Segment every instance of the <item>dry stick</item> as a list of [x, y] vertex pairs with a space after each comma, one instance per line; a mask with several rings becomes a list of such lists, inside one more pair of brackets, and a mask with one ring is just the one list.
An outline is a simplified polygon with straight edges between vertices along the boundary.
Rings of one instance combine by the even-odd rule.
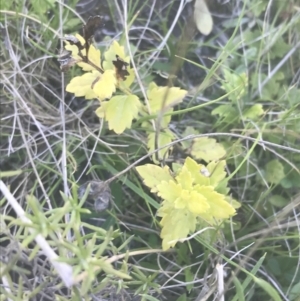
[[218, 133], [208, 133], [204, 134], [190, 135], [180, 139], [173, 141], [167, 145], [162, 146], [147, 154], [143, 156], [111, 178], [105, 181], [106, 184], [108, 184], [115, 180], [119, 177], [126, 173], [139, 163], [151, 156], [162, 149], [171, 147], [176, 144], [187, 140], [204, 137], [221, 136], [225, 136], [238, 138], [244, 140], [248, 140], [256, 143], [261, 146], [269, 145], [270, 146], [295, 152], [300, 154], [300, 150], [296, 149], [292, 149], [292, 148], [266, 141], [262, 140], [257, 141], [257, 138], [254, 138], [238, 134], [232, 133], [224, 133], [220, 132], [220, 133], [216, 132]]
[[[158, 115], [155, 123], [156, 125], [154, 148], [157, 149], [158, 147], [158, 140], [161, 126], [161, 122], [164, 114], [166, 110], [165, 105], [169, 91], [173, 84], [172, 79], [178, 72], [182, 66], [184, 61], [182, 59], [187, 51], [188, 45], [192, 38], [195, 32], [196, 28], [194, 23], [193, 18], [189, 18], [188, 22], [185, 26], [183, 33], [177, 44], [178, 53], [174, 58], [174, 62], [171, 67], [172, 68], [168, 77], [168, 82], [167, 84], [168, 88], [166, 91], [161, 107], [161, 109]], [[155, 159], [159, 162], [158, 151], [155, 154]]]
[[[58, 256], [53, 250], [43, 236], [38, 233], [35, 238], [36, 242], [42, 250], [45, 255], [49, 260], [54, 267], [66, 286], [71, 287], [74, 283], [72, 275], [73, 271], [72, 267], [68, 264], [61, 262], [57, 262]], [[35, 234], [35, 230], [30, 226], [34, 224], [25, 216], [25, 212], [11, 193], [7, 187], [1, 179], [0, 182], [0, 189], [5, 197], [16, 213], [21, 220], [28, 226], [28, 230], [31, 234]]]

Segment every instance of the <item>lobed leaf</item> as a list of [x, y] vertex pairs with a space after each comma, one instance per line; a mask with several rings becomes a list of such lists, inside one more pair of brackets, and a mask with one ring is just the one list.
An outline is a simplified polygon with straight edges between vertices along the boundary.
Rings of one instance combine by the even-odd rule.
[[[174, 136], [173, 132], [168, 129], [167, 129], [163, 131], [162, 131], [158, 134], [157, 145], [158, 148], [162, 147], [171, 143], [174, 138]], [[147, 146], [150, 152], [154, 151], [156, 149], [155, 144], [155, 138], [156, 134], [153, 132], [152, 132], [148, 135], [148, 139]], [[166, 158], [164, 159], [168, 158], [167, 152], [168, 152], [173, 148], [167, 147], [158, 151], [157, 155], [159, 156], [157, 157], [161, 159]], [[155, 163], [155, 157], [156, 159], [155, 153], [152, 157], [152, 158]]]
[[[88, 59], [93, 65], [85, 63], [86, 62], [78, 62], [77, 65], [82, 68], [83, 71], [88, 71], [97, 70], [97, 68], [102, 70], [101, 63], [101, 53], [99, 49], [97, 49], [92, 45], [90, 45], [88, 53]], [[83, 51], [85, 54], [85, 49]]]
[[[76, 60], [77, 61], [77, 65], [82, 68], [83, 71], [90, 71], [97, 70], [97, 68], [102, 69], [101, 64], [101, 53], [99, 49], [97, 49], [92, 45], [91, 44], [89, 50], [88, 54], [88, 58], [91, 63], [95, 65], [96, 66], [91, 66], [90, 64], [83, 62], [81, 57], [79, 55], [79, 50], [77, 46], [76, 45], [72, 45], [71, 46], [69, 42], [65, 42], [67, 43], [64, 48], [67, 50], [71, 51], [72, 58]], [[77, 34], [74, 36], [79, 40], [81, 45], [85, 45], [85, 41], [84, 39], [81, 35]], [[86, 50], [82, 48], [81, 53], [84, 57], [86, 54]]]
[[211, 222], [215, 224], [216, 223], [215, 219], [227, 219], [234, 215], [235, 214], [235, 210], [226, 200], [224, 195], [220, 194], [215, 191], [214, 190], [212, 186], [203, 186], [197, 185], [195, 188], [196, 191], [204, 197], [205, 197], [209, 205], [209, 209], [204, 213], [201, 213], [200, 216], [201, 217], [205, 220]]
[[171, 203], [174, 203], [178, 197], [179, 196], [181, 195], [182, 190], [181, 186], [176, 183], [172, 177], [172, 180], [167, 181], [163, 181], [157, 185], [157, 194], [163, 199]]
[[151, 83], [147, 91], [147, 96], [148, 96], [151, 113], [155, 113], [160, 111], [162, 110], [165, 112], [177, 104], [181, 102], [187, 93], [187, 91], [176, 87], [164, 87], [158, 86], [154, 83]]
[[207, 170], [209, 171], [210, 175], [209, 180], [210, 178], [210, 185], [214, 187], [216, 187], [221, 181], [225, 179], [226, 175], [225, 168], [226, 165], [226, 161], [224, 160], [220, 160], [222, 161], [214, 161], [210, 162], [207, 166]]
[[197, 159], [201, 159], [207, 162], [209, 162], [213, 160], [218, 160], [226, 155], [226, 152], [222, 144], [216, 142], [216, 140], [212, 138], [204, 137], [200, 137], [202, 138], [195, 138], [193, 142], [191, 152], [192, 156], [196, 158]]
[[90, 99], [97, 98], [97, 96], [93, 90], [92, 88], [92, 84], [96, 79], [102, 75], [99, 72], [95, 71], [94, 72], [90, 72], [86, 73], [81, 76], [79, 76], [72, 78], [70, 82], [66, 87], [66, 91], [72, 93], [74, 93], [75, 96], [80, 97], [85, 97], [85, 99]]
[[[130, 57], [125, 55], [125, 53], [124, 46], [122, 46], [116, 41], [114, 41], [104, 55], [105, 59], [103, 62], [103, 66], [104, 70], [115, 70], [115, 65], [114, 67], [113, 61], [115, 61], [117, 55], [123, 60], [128, 63], [130, 63]], [[125, 80], [120, 82], [120, 87], [124, 86], [125, 88], [129, 88], [134, 81], [135, 77], [135, 73], [133, 68], [128, 68], [127, 70], [129, 73]]]
[[262, 104], [256, 104], [252, 106], [243, 113], [243, 118], [246, 118], [252, 120], [257, 120], [260, 116], [264, 114], [264, 112]]
[[111, 98], [112, 94], [116, 91], [116, 78], [113, 70], [106, 70], [104, 73], [99, 76], [92, 82], [91, 86], [94, 92], [97, 96], [99, 100], [103, 100], [107, 98]]
[[195, 231], [196, 225], [196, 217], [192, 213], [187, 210], [177, 210], [167, 206], [166, 208], [164, 204], [159, 210], [158, 215], [163, 217], [160, 223], [162, 227], [161, 236], [162, 240], [162, 246], [163, 250], [167, 250], [172, 247], [174, 247], [177, 242], [181, 239], [186, 238], [189, 233]]
[[189, 157], [187, 157], [184, 164], [184, 168], [185, 166], [189, 171], [190, 172], [193, 179], [193, 183], [195, 184], [204, 185], [209, 185], [210, 183], [210, 179], [201, 171], [206, 167], [203, 165], [198, 163]]
[[280, 161], [278, 160], [272, 160], [268, 162], [266, 166], [266, 170], [265, 174], [267, 182], [273, 184], [279, 184], [281, 180], [285, 177], [284, 167]]
[[185, 165], [184, 165], [176, 177], [176, 181], [181, 184], [182, 188], [184, 189], [191, 190], [194, 181], [193, 177], [191, 173]]
[[238, 74], [233, 73], [226, 69], [224, 69], [223, 72], [224, 76], [224, 80], [221, 87], [228, 93], [232, 93], [227, 97], [232, 101], [237, 101], [243, 97], [246, 94], [247, 90], [248, 82], [248, 78], [246, 73]]
[[114, 66], [112, 62], [113, 61], [116, 59], [116, 55], [117, 55], [123, 60], [128, 63], [130, 62], [130, 57], [126, 57], [125, 54], [124, 46], [118, 45], [120, 44], [116, 41], [113, 41], [113, 42], [109, 48], [105, 53], [104, 55], [105, 59], [103, 63], [103, 66], [104, 70], [114, 70], [115, 67]]
[[[131, 128], [132, 120], [135, 118], [137, 118], [140, 106], [141, 105], [139, 99], [136, 95], [120, 95], [112, 97], [109, 101], [102, 103], [101, 107], [96, 110], [96, 114], [101, 118], [106, 118], [104, 119], [108, 121], [109, 129], [114, 131], [115, 133], [119, 134], [123, 133], [126, 128]], [[113, 70], [108, 70], [104, 73], [112, 71]]]
[[152, 193], [157, 193], [158, 191], [157, 186], [163, 181], [170, 182], [168, 181], [173, 181], [170, 170], [168, 166], [166, 166], [162, 168], [158, 166], [151, 164], [145, 164], [147, 165], [135, 167], [137, 168], [136, 169], [139, 174], [143, 179], [144, 184], [150, 188]]

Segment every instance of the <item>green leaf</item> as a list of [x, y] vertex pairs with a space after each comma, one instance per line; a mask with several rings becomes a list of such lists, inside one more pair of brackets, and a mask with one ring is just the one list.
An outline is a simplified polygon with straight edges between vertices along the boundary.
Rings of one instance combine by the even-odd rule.
[[64, 25], [64, 32], [68, 32], [69, 30], [69, 32], [74, 30], [74, 28], [77, 28], [81, 23], [82, 25], [82, 21], [78, 18], [74, 17], [76, 18], [72, 18], [68, 19], [65, 23], [64, 21], [63, 27]]
[[[279, 93], [281, 85], [280, 83], [284, 78], [284, 73], [282, 72], [277, 72], [267, 83], [261, 91], [261, 100], [268, 100], [273, 101], [274, 97]], [[259, 88], [259, 83], [263, 82], [267, 77], [267, 75], [262, 73], [260, 73], [252, 76], [251, 81], [251, 85], [255, 88]]]
[[289, 202], [290, 201], [285, 198], [279, 195], [275, 195], [271, 196], [268, 200], [272, 205], [279, 208], [283, 208], [284, 206], [288, 205]]
[[210, 113], [213, 115], [217, 115], [221, 117], [221, 121], [229, 124], [233, 122], [239, 115], [237, 110], [230, 104], [226, 105], [221, 105], [219, 106]]
[[279, 160], [272, 160], [268, 162], [266, 166], [265, 177], [267, 182], [273, 184], [279, 184], [281, 180], [285, 177], [284, 167]]
[[254, 277], [254, 279], [255, 283], [259, 285], [272, 299], [274, 301], [282, 301], [281, 297], [280, 296], [276, 290], [275, 290], [273, 286], [263, 279]]
[[156, 301], [161, 301], [158, 299], [153, 297], [153, 296], [142, 294], [140, 294], [138, 295], [144, 298], [141, 300]]
[[288, 53], [287, 52], [291, 49], [291, 45], [287, 44], [283, 38], [282, 36], [279, 36], [274, 44], [271, 48], [269, 52], [270, 56], [271, 59], [280, 58], [281, 58]]
[[[262, 265], [265, 258], [265, 255], [260, 258], [259, 259], [254, 266], [250, 272], [247, 272], [247, 274], [246, 278], [243, 282], [242, 286], [244, 291], [245, 291], [248, 286], [252, 283], [253, 277], [260, 269]], [[238, 296], [234, 296], [232, 299], [232, 301], [239, 301]]]
[[187, 297], [186, 294], [182, 294], [176, 301], [187, 301]]
[[257, 120], [260, 116], [264, 114], [264, 112], [262, 104], [256, 104], [254, 105], [248, 109], [243, 113], [243, 118], [249, 119], [252, 120]]
[[281, 180], [280, 185], [284, 188], [288, 189], [293, 187], [296, 188], [300, 188], [300, 175], [297, 170], [292, 169], [294, 170], [288, 171], [286, 172], [287, 176], [285, 178]]
[[223, 72], [224, 76], [224, 80], [221, 87], [228, 93], [232, 92], [228, 97], [229, 99], [233, 101], [237, 101], [243, 97], [246, 93], [247, 91], [246, 89], [248, 85], [248, 78], [246, 73], [238, 74], [233, 73], [226, 69], [224, 69]]
[[[32, 0], [31, 3], [33, 9], [35, 13], [39, 16], [41, 16], [45, 14], [48, 10], [53, 9], [56, 1], [54, 0], [46, 0], [48, 1], [42, 0]], [[2, 7], [2, 2], [1, 5]]]
[[297, 105], [299, 100], [300, 90], [300, 89], [299, 89], [294, 86], [295, 87], [289, 87], [287, 93], [287, 97], [291, 107], [294, 105]]
[[185, 285], [187, 290], [189, 294], [193, 288], [193, 286], [194, 274], [192, 273], [190, 268], [186, 268], [184, 271], [185, 277], [185, 282], [190, 284]]
[[19, 169], [18, 170], [2, 171], [0, 171], [0, 180], [1, 178], [10, 177], [14, 177], [19, 175], [23, 173], [23, 170]]
[[215, 139], [206, 137], [200, 137], [202, 138], [198, 138], [194, 139], [192, 146], [191, 153], [196, 159], [201, 159], [207, 162], [209, 162], [213, 160], [218, 160], [226, 155], [226, 152], [222, 144], [217, 143]]
[[[255, 17], [259, 17], [262, 12], [265, 12], [267, 7], [268, 3], [267, 1], [256, 1], [258, 2], [253, 2], [253, 5], [251, 5], [252, 6], [248, 8], [252, 11], [250, 12], [253, 13]], [[248, 2], [250, 3], [252, 4], [252, 2]]]
[[[101, 107], [96, 110], [96, 114], [101, 118], [104, 117], [107, 122], [108, 120], [109, 129], [114, 131], [115, 133], [120, 134], [127, 128], [131, 128], [132, 120], [138, 116], [138, 112], [141, 105], [139, 99], [136, 95], [120, 95], [112, 97], [109, 101], [102, 103]], [[108, 72], [109, 70], [105, 71]]]
[[[193, 128], [194, 127], [188, 126], [187, 126], [181, 136], [182, 136], [182, 138], [192, 135], [196, 135], [200, 133]], [[184, 149], [188, 149], [192, 144], [192, 139], [188, 140], [186, 140], [181, 142], [182, 145]]]
[[236, 291], [236, 295], [239, 301], [245, 301], [245, 299], [244, 290], [242, 285], [238, 278], [234, 276], [233, 278], [233, 282], [235, 285]]
[[147, 164], [145, 165], [136, 167], [136, 169], [139, 174], [143, 179], [144, 180], [144, 184], [150, 188], [151, 192], [155, 193], [158, 192], [157, 185], [158, 185], [163, 181], [170, 182], [168, 181], [173, 181], [173, 177], [171, 176], [171, 172], [168, 166], [165, 166], [162, 168], [158, 166], [151, 164]]
[[300, 282], [296, 284], [291, 288], [291, 289], [289, 293], [289, 300], [293, 301], [295, 301], [293, 300], [298, 301], [300, 297]]

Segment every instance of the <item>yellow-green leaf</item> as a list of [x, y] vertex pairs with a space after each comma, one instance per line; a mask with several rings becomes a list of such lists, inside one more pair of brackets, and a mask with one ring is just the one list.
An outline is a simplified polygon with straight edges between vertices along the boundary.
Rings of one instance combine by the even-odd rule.
[[[120, 45], [117, 41], [114, 41], [109, 48], [104, 54], [105, 58], [103, 65], [104, 70], [115, 70], [115, 65], [114, 67], [113, 61], [115, 61], [117, 55], [123, 60], [128, 63], [130, 63], [130, 58], [129, 56], [125, 56], [125, 52], [124, 47]], [[135, 73], [133, 68], [126, 68], [129, 73], [129, 74], [124, 81], [120, 81], [119, 84], [122, 89], [122, 87], [129, 88], [133, 82], [135, 78]]]
[[158, 86], [154, 83], [150, 83], [147, 93], [151, 111], [151, 113], [155, 113], [162, 110], [165, 112], [177, 104], [181, 102], [187, 93], [187, 91], [176, 87], [164, 87]]
[[221, 87], [228, 93], [232, 93], [227, 97], [231, 100], [235, 102], [242, 98], [246, 93], [246, 89], [248, 85], [248, 78], [246, 73], [236, 74], [226, 69], [223, 69], [224, 79], [224, 80]]
[[92, 84], [92, 87], [94, 92], [97, 96], [99, 100], [103, 100], [107, 98], [111, 98], [112, 94], [115, 92], [116, 88], [116, 79], [115, 74], [113, 70], [106, 70], [104, 73], [97, 77]]
[[163, 199], [169, 202], [174, 203], [179, 196], [181, 195], [182, 189], [181, 185], [177, 184], [173, 179], [168, 181], [161, 181], [156, 187], [158, 196], [159, 196]]
[[226, 176], [225, 167], [226, 165], [226, 161], [224, 160], [220, 160], [222, 161], [214, 161], [210, 162], [207, 166], [207, 170], [209, 171], [210, 175], [210, 185], [214, 187], [216, 187]]
[[[84, 70], [84, 71], [88, 71], [97, 70], [97, 68], [101, 69], [102, 71], [101, 62], [101, 53], [99, 49], [97, 49], [92, 45], [91, 44], [88, 53], [88, 60], [93, 64], [88, 64], [84, 62], [79, 62], [76, 64]], [[84, 52], [85, 54], [85, 49]]]
[[120, 83], [121, 87], [124, 85], [125, 87], [129, 88], [134, 81], [135, 79], [135, 73], [133, 68], [130, 68], [126, 70], [130, 73], [129, 74], [126, 78], [125, 80]]
[[[113, 97], [108, 101], [102, 103], [101, 107], [96, 110], [96, 114], [100, 117], [104, 117], [107, 122], [108, 120], [109, 129], [114, 131], [115, 133], [120, 134], [127, 128], [131, 128], [132, 120], [138, 116], [139, 106], [140, 108], [140, 103], [139, 98], [135, 95], [119, 95]], [[109, 72], [110, 70], [105, 71]]]
[[243, 117], [249, 119], [253, 120], [257, 120], [260, 116], [264, 114], [264, 112], [262, 104], [256, 104], [252, 106], [243, 113]]
[[204, 165], [200, 164], [199, 164], [189, 157], [187, 157], [185, 161], [184, 166], [185, 167], [188, 169], [192, 176], [194, 185], [195, 184], [204, 185], [208, 185], [210, 184], [210, 180], [207, 173], [203, 172], [207, 169]]
[[[187, 126], [182, 134], [182, 138], [192, 135], [196, 135], [199, 134], [199, 131], [196, 131], [193, 127], [189, 126]], [[192, 139], [188, 139], [190, 140], [185, 140], [181, 142], [182, 145], [184, 149], [188, 149], [192, 144]]]
[[145, 165], [136, 167], [136, 169], [139, 174], [143, 179], [145, 185], [149, 187], [153, 193], [159, 192], [158, 191], [157, 186], [163, 181], [170, 182], [168, 181], [173, 181], [173, 177], [171, 176], [171, 172], [168, 166], [166, 166], [162, 168], [158, 166], [151, 164], [147, 164]]
[[206, 137], [203, 137], [199, 138], [195, 138], [192, 146], [191, 153], [196, 159], [201, 159], [207, 162], [209, 162], [213, 160], [217, 160], [225, 156], [226, 152], [224, 148], [221, 144], [217, 143], [215, 139]]
[[[81, 60], [81, 59], [78, 55], [79, 50], [77, 46], [75, 45], [70, 45], [69, 41], [68, 43], [67, 41], [66, 44], [64, 47], [66, 50], [71, 51], [71, 54], [73, 58], [77, 60]], [[85, 42], [83, 37], [81, 35], [77, 34], [75, 36], [79, 41], [81, 45], [84, 45]], [[81, 51], [84, 56], [85, 54], [85, 49]]]
[[210, 204], [206, 197], [202, 194], [196, 191], [192, 191], [190, 194], [189, 199], [186, 200], [187, 202], [188, 207], [189, 211], [196, 215], [200, 215], [203, 213], [207, 212], [208, 209], [209, 211], [210, 205]]
[[194, 189], [200, 194], [204, 197], [206, 198], [208, 205], [209, 203], [209, 208], [205, 213], [201, 213], [200, 216], [204, 218], [205, 220], [210, 222], [215, 223], [215, 219], [226, 219], [234, 215], [235, 214], [235, 210], [226, 200], [224, 195], [220, 194], [215, 191], [214, 190], [212, 186], [203, 186], [197, 185]]
[[176, 181], [181, 184], [182, 188], [184, 189], [191, 190], [192, 188], [193, 183], [193, 179], [192, 175], [186, 166], [184, 165], [176, 177]]
[[158, 214], [163, 217], [161, 221], [162, 229], [161, 233], [161, 237], [163, 240], [162, 244], [163, 250], [167, 250], [171, 247], [175, 246], [176, 243], [181, 239], [186, 238], [189, 233], [195, 231], [196, 223], [196, 217], [192, 213], [187, 210], [177, 210], [170, 207], [164, 208], [164, 204], [159, 210]]
[[0, 178], [11, 177], [17, 176], [23, 173], [23, 170], [19, 169], [18, 170], [2, 171], [0, 171]]
[[197, 28], [202, 34], [207, 35], [211, 33], [213, 26], [213, 20], [205, 0], [197, 0], [195, 1], [194, 10], [194, 18]]
[[[158, 148], [162, 147], [171, 143], [174, 137], [174, 134], [168, 129], [164, 130], [166, 131], [162, 131], [158, 134], [157, 145]], [[150, 153], [156, 149], [155, 146], [155, 133], [151, 132], [148, 136], [148, 140], [147, 145]], [[173, 148], [166, 147], [158, 151], [158, 158], [163, 159], [163, 158], [166, 159], [168, 158], [167, 152], [171, 152], [169, 151]], [[156, 157], [155, 154], [152, 157], [153, 161], [154, 161]]]
[[[88, 56], [89, 61], [93, 63], [96, 66], [92, 66], [82, 61], [82, 58], [78, 55], [79, 51], [78, 47], [75, 45], [70, 45], [68, 41], [64, 48], [69, 51], [71, 51], [72, 58], [76, 60], [77, 61], [77, 65], [83, 69], [84, 71], [88, 71], [97, 70], [97, 67], [101, 69], [101, 53], [99, 49], [97, 49], [92, 45], [90, 45]], [[81, 35], [77, 34], [74, 36], [80, 41], [81, 45], [85, 45], [85, 41], [84, 39]], [[86, 51], [85, 48], [81, 50], [81, 54], [84, 56], [86, 55]]]
[[219, 115], [221, 121], [222, 121], [229, 124], [233, 122], [239, 118], [239, 115], [237, 109], [231, 104], [227, 104], [225, 105], [221, 105], [214, 109], [211, 113], [211, 115]]
[[92, 85], [95, 80], [101, 76], [100, 72], [95, 71], [94, 72], [90, 72], [86, 73], [81, 76], [79, 76], [72, 78], [69, 84], [67, 85], [66, 90], [68, 92], [73, 93], [78, 97], [85, 97], [85, 99], [90, 99], [97, 98], [97, 96], [93, 90], [92, 89]]
[[263, 279], [255, 277], [253, 277], [255, 283], [259, 285], [271, 298], [271, 300], [278, 301], [282, 301], [282, 299], [279, 294], [278, 292], [270, 283]]
[[123, 60], [128, 63], [130, 62], [130, 57], [126, 57], [125, 54], [124, 46], [119, 45], [119, 44], [115, 39], [109, 48], [104, 54], [105, 60], [103, 63], [103, 66], [104, 70], [110, 70], [108, 69], [114, 70], [115, 67], [114, 66], [112, 62], [112, 61], [116, 60], [116, 55], [117, 55]]

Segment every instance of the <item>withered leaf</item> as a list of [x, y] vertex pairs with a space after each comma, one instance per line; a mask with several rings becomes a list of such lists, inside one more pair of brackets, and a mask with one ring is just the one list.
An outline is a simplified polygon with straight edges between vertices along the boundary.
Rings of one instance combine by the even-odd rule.
[[126, 80], [126, 77], [129, 76], [129, 72], [128, 72], [127, 68], [129, 65], [130, 64], [124, 61], [124, 60], [119, 57], [119, 55], [116, 55], [116, 60], [112, 62], [116, 69], [117, 78], [119, 79], [120, 77], [122, 80]]
[[87, 60], [88, 58], [88, 53], [91, 41], [91, 38], [94, 36], [95, 32], [101, 24], [102, 22], [102, 18], [98, 15], [90, 17], [89, 18], [87, 22], [84, 26], [83, 29], [83, 33], [85, 41], [86, 57]]
[[102, 23], [102, 18], [98, 15], [90, 17], [89, 18], [87, 22], [84, 26], [83, 30], [84, 34], [84, 38], [86, 42], [87, 43], [88, 43], [90, 39], [94, 36], [95, 32]]
[[78, 38], [73, 35], [64, 35], [66, 36], [62, 39], [70, 43], [70, 45], [74, 45], [80, 50], [84, 49], [84, 45], [81, 44]]
[[111, 191], [109, 187], [109, 185], [102, 181], [94, 180], [87, 182], [79, 187], [78, 192], [79, 199], [80, 198], [82, 198], [86, 192], [89, 186], [89, 189], [87, 199], [89, 201], [93, 201], [95, 210], [98, 212], [108, 209], [110, 202], [112, 198]]
[[59, 55], [57, 59], [60, 64], [60, 69], [64, 72], [68, 71], [70, 67], [71, 67], [76, 64], [76, 60], [71, 56], [72, 52], [64, 49], [60, 55]]

